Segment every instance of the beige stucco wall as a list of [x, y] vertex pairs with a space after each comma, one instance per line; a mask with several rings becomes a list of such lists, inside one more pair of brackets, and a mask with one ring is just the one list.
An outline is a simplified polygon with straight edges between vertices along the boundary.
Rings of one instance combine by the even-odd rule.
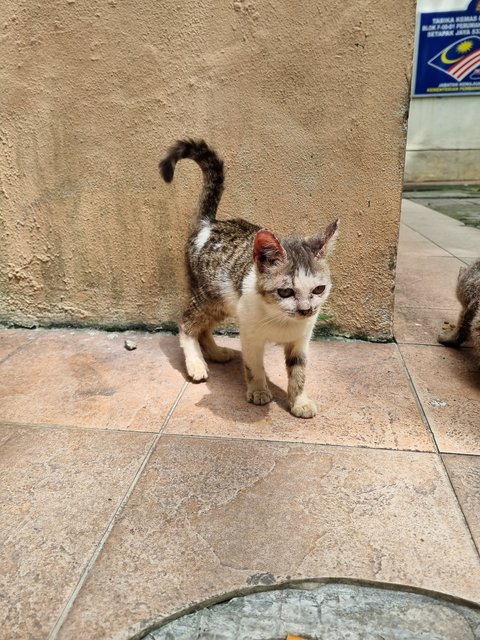
[[180, 165], [173, 185], [162, 184], [157, 172], [158, 159], [173, 139], [186, 135], [203, 136], [226, 158], [227, 185], [220, 216], [240, 215], [283, 234], [316, 232], [337, 215], [342, 219], [342, 234], [333, 263], [335, 288], [330, 305], [340, 331], [378, 335], [391, 334], [392, 293], [404, 150], [405, 125], [415, 0], [400, 3], [387, 0], [330, 1], [206, 0], [202, 2], [172, 2], [120, 0], [3, 0], [0, 45], [0, 182], [0, 321], [27, 324], [125, 325], [152, 324], [176, 319], [183, 291], [182, 247], [201, 179], [192, 162]]

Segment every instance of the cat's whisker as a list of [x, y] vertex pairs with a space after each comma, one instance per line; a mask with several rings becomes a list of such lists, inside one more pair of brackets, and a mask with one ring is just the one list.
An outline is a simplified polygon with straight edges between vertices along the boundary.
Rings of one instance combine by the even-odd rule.
[[277, 314], [279, 315], [271, 316], [266, 317], [268, 318], [263, 318], [259, 323], [257, 326], [266, 326], [276, 324], [287, 324], [290, 319], [290, 318], [286, 316], [283, 314]]

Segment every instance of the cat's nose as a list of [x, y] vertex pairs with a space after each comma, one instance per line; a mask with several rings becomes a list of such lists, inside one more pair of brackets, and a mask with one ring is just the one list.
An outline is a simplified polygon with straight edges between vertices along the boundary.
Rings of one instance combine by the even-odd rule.
[[298, 309], [298, 313], [303, 316], [307, 316], [311, 315], [312, 311], [311, 309]]

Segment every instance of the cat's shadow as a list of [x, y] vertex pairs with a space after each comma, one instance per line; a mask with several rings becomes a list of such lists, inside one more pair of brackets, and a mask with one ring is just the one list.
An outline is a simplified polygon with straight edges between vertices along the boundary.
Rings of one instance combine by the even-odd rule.
[[475, 351], [470, 342], [468, 342], [458, 348], [453, 348], [450, 350], [455, 356], [446, 359], [445, 366], [449, 368], [451, 376], [459, 378], [463, 385], [472, 388], [480, 388], [480, 356]]
[[[206, 390], [195, 404], [198, 408], [206, 409], [223, 419], [235, 422], [254, 423], [264, 420], [272, 410], [272, 405], [277, 404], [283, 411], [288, 411], [287, 395], [284, 389], [273, 383], [269, 380], [268, 384], [273, 396], [271, 403], [259, 406], [248, 403], [246, 399], [246, 386], [244, 378], [241, 351], [235, 350], [235, 358], [224, 364], [209, 362], [209, 377], [206, 382], [192, 384], [199, 388], [206, 387]], [[180, 349], [164, 351], [172, 367], [179, 371], [186, 380], [190, 381], [186, 371], [183, 356]]]

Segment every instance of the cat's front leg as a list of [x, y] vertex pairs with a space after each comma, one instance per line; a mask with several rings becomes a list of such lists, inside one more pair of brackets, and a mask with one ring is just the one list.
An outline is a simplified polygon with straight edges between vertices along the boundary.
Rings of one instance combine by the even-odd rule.
[[268, 403], [272, 400], [272, 395], [269, 389], [264, 368], [263, 362], [265, 342], [256, 340], [252, 334], [247, 335], [241, 331], [242, 356], [243, 360], [247, 387], [247, 394], [246, 392], [247, 401], [257, 405], [264, 405]]
[[294, 416], [304, 418], [311, 418], [315, 416], [317, 412], [316, 404], [309, 399], [304, 391], [308, 344], [302, 341], [301, 343], [290, 343], [285, 345], [285, 358], [288, 376], [288, 387], [287, 391], [289, 407], [290, 411]]

